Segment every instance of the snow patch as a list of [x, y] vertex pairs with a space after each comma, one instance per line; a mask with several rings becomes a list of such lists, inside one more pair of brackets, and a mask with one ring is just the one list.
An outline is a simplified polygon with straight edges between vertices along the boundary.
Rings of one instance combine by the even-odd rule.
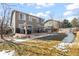
[[63, 52], [67, 52], [68, 50], [66, 46], [70, 44], [71, 43], [63, 43], [63, 42], [59, 44], [55, 46], [54, 47], [58, 50]]
[[15, 56], [15, 51], [14, 50], [10, 51], [8, 50], [4, 50], [0, 52], [0, 56]]

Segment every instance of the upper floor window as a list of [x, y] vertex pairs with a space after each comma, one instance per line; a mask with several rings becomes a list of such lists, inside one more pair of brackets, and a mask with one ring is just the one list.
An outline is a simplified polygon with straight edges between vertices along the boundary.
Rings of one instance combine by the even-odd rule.
[[29, 17], [29, 21], [32, 21], [32, 17], [30, 15]]
[[26, 17], [25, 14], [20, 13], [20, 20], [25, 20]]
[[39, 17], [37, 20], [36, 18], [37, 23], [41, 22], [40, 21]]

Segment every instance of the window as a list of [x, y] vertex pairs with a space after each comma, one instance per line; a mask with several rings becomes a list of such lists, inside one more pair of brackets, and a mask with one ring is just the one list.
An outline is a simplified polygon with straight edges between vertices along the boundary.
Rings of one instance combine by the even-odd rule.
[[37, 22], [38, 24], [40, 20], [40, 19], [38, 17]]
[[20, 13], [20, 20], [25, 20], [26, 17], [25, 14]]
[[32, 17], [30, 15], [29, 17], [29, 21], [32, 21]]
[[24, 25], [23, 24], [19, 24], [19, 28], [24, 28]]
[[28, 26], [28, 29], [31, 30], [32, 30], [32, 26]]

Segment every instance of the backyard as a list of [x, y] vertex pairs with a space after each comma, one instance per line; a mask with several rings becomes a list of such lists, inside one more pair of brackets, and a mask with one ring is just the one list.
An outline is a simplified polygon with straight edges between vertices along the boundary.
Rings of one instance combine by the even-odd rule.
[[[19, 56], [18, 52], [22, 53], [20, 55], [32, 55], [30, 56], [39, 55], [46, 55], [44, 56], [48, 55], [50, 56], [51, 55], [58, 55], [56, 53], [58, 52], [55, 50], [56, 49], [52, 47], [60, 42], [61, 41], [45, 41], [39, 40], [35, 39], [37, 40], [33, 40], [19, 44], [20, 48], [17, 52], [17, 56], [18, 54]], [[4, 48], [2, 43], [1, 45], [0, 43], [0, 50], [4, 50], [8, 49], [13, 50], [11, 49], [15, 50], [14, 49], [13, 45], [12, 47], [7, 44], [4, 45]], [[18, 46], [17, 47], [18, 49]], [[16, 50], [17, 50], [17, 49], [16, 48]]]
[[[23, 56], [74, 56], [72, 55], [76, 56], [79, 55], [79, 46], [78, 42], [79, 42], [78, 40], [76, 40], [72, 43], [66, 46], [66, 50], [68, 50], [64, 52], [61, 50], [62, 51], [57, 50], [54, 46], [55, 46], [62, 42], [63, 41], [58, 38], [56, 38], [49, 40], [48, 41], [46, 37], [46, 39], [44, 38], [40, 39], [35, 39], [26, 41], [26, 42], [14, 44], [10, 43], [6, 43], [6, 41], [3, 45], [3, 43], [0, 43], [0, 51], [5, 50], [10, 50], [10, 51], [14, 50], [17, 52], [15, 53], [18, 57], [18, 55]], [[79, 33], [77, 33], [76, 37], [77, 35], [77, 39], [79, 34]], [[18, 40], [19, 40], [19, 39], [18, 38]], [[12, 44], [12, 45], [11, 46], [11, 44]]]

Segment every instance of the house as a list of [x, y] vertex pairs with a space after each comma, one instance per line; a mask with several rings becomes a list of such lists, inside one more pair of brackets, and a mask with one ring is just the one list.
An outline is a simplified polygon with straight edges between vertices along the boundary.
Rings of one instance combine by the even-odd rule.
[[54, 20], [50, 19], [52, 20], [47, 20], [44, 24], [44, 29], [47, 31], [52, 32], [54, 30], [52, 29], [57, 29], [61, 27], [61, 22]]
[[27, 34], [32, 33], [42, 32], [44, 24], [43, 26], [43, 22], [45, 20], [39, 17], [34, 16], [26, 13], [22, 13], [24, 12], [14, 10], [13, 12], [12, 10], [12, 16], [11, 14], [12, 17], [10, 23], [11, 28], [12, 26], [12, 30], [14, 34], [17, 33], [23, 33]]

